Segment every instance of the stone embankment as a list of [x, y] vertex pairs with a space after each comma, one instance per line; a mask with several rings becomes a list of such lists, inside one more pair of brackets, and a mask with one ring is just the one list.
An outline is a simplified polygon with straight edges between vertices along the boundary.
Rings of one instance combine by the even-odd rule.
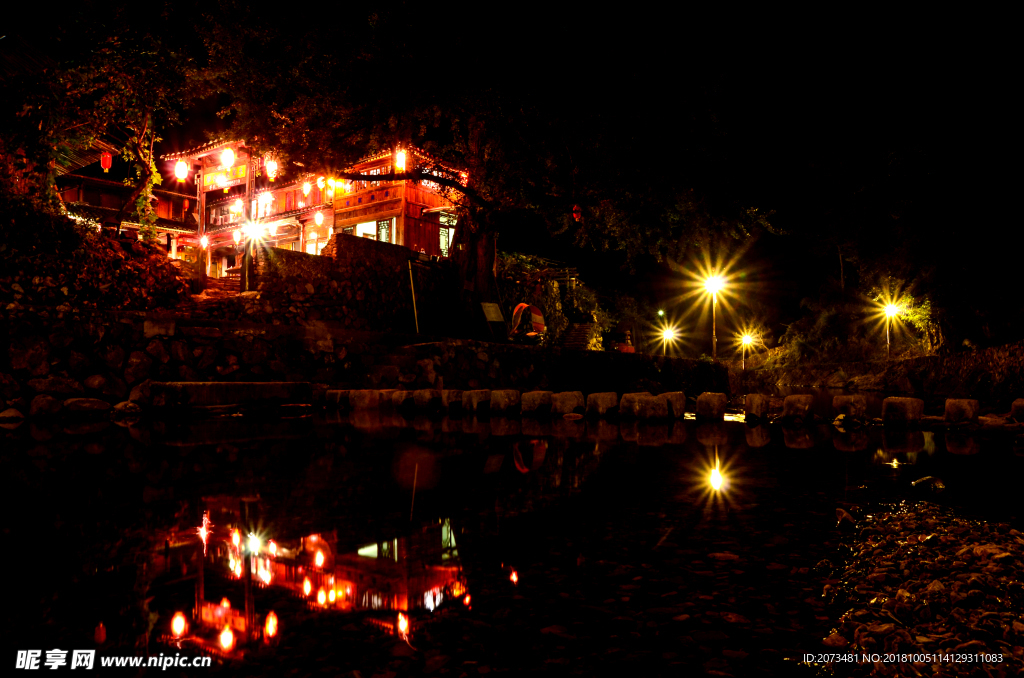
[[937, 356], [929, 356], [898, 361], [825, 364], [794, 367], [761, 367], [744, 371], [730, 363], [730, 384], [733, 392], [765, 391], [777, 386], [793, 386], [945, 396], [955, 398], [974, 398], [987, 402], [1008, 402], [1024, 390], [1024, 342], [1004, 346]]
[[[114, 406], [122, 402], [151, 403], [153, 382], [250, 383], [252, 393], [277, 389], [276, 382], [311, 384], [308, 392], [322, 394], [326, 389], [486, 390], [523, 392], [533, 390], [666, 394], [687, 389], [693, 392], [726, 390], [727, 378], [724, 368], [700, 362], [641, 355], [564, 350], [446, 339], [425, 342], [421, 336], [388, 333], [353, 332], [319, 323], [313, 326], [277, 325], [172, 319], [138, 314], [74, 313], [63, 319], [31, 317], [9, 318], [0, 326], [7, 349], [0, 357], [0, 393], [4, 409], [12, 409], [26, 416], [58, 413], [66, 400], [84, 398]], [[508, 395], [505, 407], [510, 410], [530, 405]], [[181, 392], [164, 390], [164, 401], [181, 402]]]

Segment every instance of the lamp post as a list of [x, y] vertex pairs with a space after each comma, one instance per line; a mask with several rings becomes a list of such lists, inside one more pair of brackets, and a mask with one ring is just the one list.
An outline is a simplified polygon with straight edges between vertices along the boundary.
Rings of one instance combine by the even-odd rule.
[[719, 276], [711, 276], [705, 280], [705, 289], [712, 295], [713, 303], [712, 349], [712, 359], [716, 360], [717, 358], [716, 314], [717, 304], [717, 292], [721, 290], [723, 286], [723, 282]]
[[741, 369], [745, 371], [745, 353], [747, 346], [751, 345], [753, 341], [753, 336], [747, 334], [742, 337], [741, 341], [742, 345], [742, 352]]
[[891, 318], [899, 314], [899, 307], [890, 303], [885, 306], [886, 324], [886, 335], [887, 357], [888, 361], [890, 358], [890, 330]]

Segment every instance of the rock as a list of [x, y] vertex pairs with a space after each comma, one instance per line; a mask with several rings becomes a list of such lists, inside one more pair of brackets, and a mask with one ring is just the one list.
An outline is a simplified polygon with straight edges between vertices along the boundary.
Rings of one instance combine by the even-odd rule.
[[112, 417], [119, 419], [123, 419], [135, 417], [140, 415], [143, 409], [136, 403], [129, 401], [123, 401], [113, 406]]
[[635, 401], [634, 411], [637, 419], [647, 420], [656, 419], [667, 419], [670, 415], [670, 408], [668, 400], [664, 395], [657, 396], [642, 396]]
[[638, 398], [646, 396], [651, 396], [652, 394], [648, 392], [623, 393], [619, 406], [619, 415], [622, 417], [630, 418], [635, 416], [636, 408], [635, 402]]
[[551, 414], [556, 415], [570, 414], [579, 410], [579, 413], [584, 413], [585, 401], [582, 392], [578, 391], [567, 392], [555, 393], [551, 395]]
[[83, 393], [84, 389], [81, 384], [73, 379], [51, 375], [45, 378], [29, 380], [28, 384], [30, 388], [38, 392], [56, 395], [71, 395]]
[[158, 339], [152, 339], [147, 345], [145, 351], [155, 360], [161, 363], [165, 363], [170, 360], [170, 356], [167, 352], [162, 341]]
[[66, 411], [71, 412], [104, 412], [110, 409], [110, 404], [103, 400], [92, 398], [72, 398], [64, 401], [63, 405]]
[[802, 427], [796, 428], [783, 427], [784, 445], [790, 449], [810, 449], [814, 447], [814, 440], [810, 430]]
[[380, 402], [380, 398], [381, 392], [378, 390], [351, 390], [349, 393], [349, 404], [352, 410], [378, 409]]
[[685, 392], [680, 391], [663, 393], [662, 396], [666, 398], [669, 404], [670, 411], [670, 415], [675, 418], [680, 419], [684, 417], [686, 402]]
[[717, 393], [705, 392], [700, 395], [697, 400], [697, 410], [696, 414], [698, 418], [713, 419], [723, 419], [727, 402], [727, 396], [723, 393]]
[[759, 394], [748, 394], [745, 396], [744, 407], [745, 417], [750, 418], [754, 417], [760, 419], [767, 417], [770, 409], [770, 399], [768, 396]]
[[151, 396], [151, 382], [147, 380], [135, 386], [130, 392], [129, 399], [132, 402], [147, 404], [149, 403]]
[[550, 391], [531, 391], [521, 394], [521, 410], [523, 414], [531, 414], [535, 416], [548, 414], [551, 410], [552, 398], [553, 393]]
[[957, 455], [974, 455], [980, 453], [980, 447], [976, 439], [972, 436], [962, 431], [947, 431], [944, 436], [946, 448], [949, 453]]
[[58, 413], [62, 407], [62, 402], [48, 395], [41, 394], [34, 397], [30, 406], [29, 415], [33, 417], [40, 416], [46, 416]]
[[157, 336], [173, 336], [175, 332], [175, 320], [145, 320], [143, 328], [145, 338], [151, 338]]
[[979, 404], [977, 400], [971, 399], [949, 399], [945, 400], [944, 419], [947, 423], [976, 422], [978, 418], [979, 408]]
[[783, 418], [797, 418], [804, 420], [810, 417], [811, 410], [814, 400], [813, 396], [809, 395], [790, 395], [785, 398], [783, 404]]
[[915, 398], [897, 397], [890, 397], [883, 400], [882, 409], [882, 419], [885, 424], [892, 425], [904, 425], [919, 422], [923, 413], [923, 400]]
[[149, 372], [153, 362], [151, 358], [142, 351], [133, 351], [129, 357], [125, 371], [125, 380], [130, 384], [136, 381], [142, 380], [149, 376]]
[[1019, 398], [1014, 400], [1011, 406], [1011, 417], [1018, 422], [1024, 422], [1024, 398]]
[[611, 412], [617, 411], [619, 403], [619, 399], [617, 393], [613, 392], [601, 392], [599, 393], [592, 393], [587, 396], [586, 405], [587, 414], [593, 416], [602, 417]]
[[485, 415], [489, 413], [491, 391], [487, 389], [478, 389], [476, 390], [468, 390], [462, 392], [462, 411], [468, 414]]
[[119, 369], [123, 363], [125, 356], [125, 351], [118, 345], [112, 344], [107, 346], [100, 352], [100, 356], [104, 363], [111, 369]]
[[834, 411], [838, 414], [843, 414], [849, 417], [863, 419], [866, 415], [867, 406], [865, 397], [858, 395], [840, 395], [833, 398], [832, 406]]
[[9, 430], [13, 430], [22, 424], [25, 418], [22, 412], [14, 408], [8, 408], [0, 413], [0, 428], [4, 428]]
[[509, 414], [517, 412], [520, 406], [520, 392], [516, 390], [492, 390], [490, 397], [490, 408], [492, 413], [502, 413]]
[[764, 426], [757, 426], [755, 427], [745, 426], [745, 439], [749, 448], [759, 448], [768, 445], [770, 441], [770, 434], [768, 428]]

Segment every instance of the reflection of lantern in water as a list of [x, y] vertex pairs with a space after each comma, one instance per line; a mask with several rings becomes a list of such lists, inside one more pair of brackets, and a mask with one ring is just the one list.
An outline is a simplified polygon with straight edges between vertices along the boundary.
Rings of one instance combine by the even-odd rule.
[[333, 588], [329, 591], [328, 595], [328, 599], [331, 604], [335, 603], [336, 599], [336, 592]]
[[721, 474], [717, 466], [711, 471], [710, 479], [710, 483], [713, 489], [717, 491], [721, 489], [723, 483], [723, 479]]
[[519, 579], [517, 571], [513, 569], [511, 572], [509, 579], [515, 585], [517, 585]]
[[323, 567], [325, 559], [322, 551], [318, 550], [315, 556], [315, 563], [317, 567]]
[[268, 543], [268, 549], [270, 556], [277, 556], [277, 546], [275, 541], [271, 540]]
[[237, 578], [241, 578], [242, 574], [242, 566], [240, 561], [237, 561], [233, 570], [234, 574]]
[[236, 548], [239, 547], [241, 538], [240, 533], [237, 529], [233, 530], [231, 538], [233, 544]]
[[221, 601], [220, 605], [226, 609], [230, 609], [230, 602], [225, 596]]
[[305, 596], [309, 596], [312, 590], [310, 578], [306, 577], [303, 582], [303, 592]]
[[232, 631], [227, 625], [219, 635], [219, 642], [223, 650], [230, 651], [234, 645], [235, 641], [234, 633]]
[[186, 629], [186, 620], [184, 614], [179, 611], [172, 617], [171, 628], [172, 632], [175, 637], [181, 637], [184, 633]]
[[317, 603], [322, 606], [326, 604], [326, 593], [323, 588], [319, 588], [317, 595]]
[[278, 630], [278, 619], [276, 614], [274, 611], [270, 611], [267, 616], [265, 624], [265, 639], [270, 639], [276, 637]]
[[[204, 547], [204, 556], [206, 553], [209, 535], [213, 532], [209, 529], [211, 524], [209, 518], [209, 513], [204, 511], [201, 527], [197, 528], [197, 532], [201, 539]], [[207, 244], [203, 244], [204, 249]], [[204, 235], [203, 237], [204, 241], [206, 238]]]
[[407, 616], [403, 612], [399, 612], [397, 620], [397, 626], [398, 634], [403, 638], [407, 636], [409, 632], [409, 620]]
[[471, 597], [468, 593], [464, 598], [463, 601], [465, 606], [470, 606], [471, 602]]

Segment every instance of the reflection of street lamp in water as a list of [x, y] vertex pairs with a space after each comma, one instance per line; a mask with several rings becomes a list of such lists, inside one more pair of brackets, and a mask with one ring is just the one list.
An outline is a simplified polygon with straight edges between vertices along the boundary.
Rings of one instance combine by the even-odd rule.
[[705, 289], [712, 295], [713, 303], [712, 350], [712, 359], [717, 359], [716, 315], [717, 301], [717, 292], [721, 290], [723, 286], [723, 280], [718, 276], [711, 276], [705, 280]]
[[718, 449], [716, 444], [715, 449], [715, 464], [710, 474], [710, 484], [712, 488], [716, 492], [720, 490], [723, 484], [723, 479], [719, 467]]

